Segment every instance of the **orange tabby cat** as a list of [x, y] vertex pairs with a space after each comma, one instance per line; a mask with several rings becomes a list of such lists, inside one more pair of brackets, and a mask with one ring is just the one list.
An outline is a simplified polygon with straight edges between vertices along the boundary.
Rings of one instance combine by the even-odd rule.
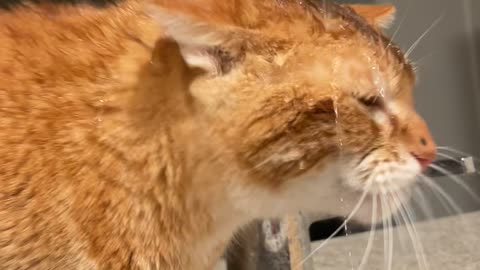
[[346, 204], [353, 206], [365, 191], [369, 193], [355, 218], [364, 222], [370, 221], [372, 193], [407, 192], [415, 178], [434, 158], [435, 146], [422, 119], [414, 111], [412, 97], [414, 75], [411, 66], [396, 46], [381, 34], [381, 30], [392, 20], [394, 8], [389, 6], [360, 6], [344, 7], [322, 0], [221, 0], [125, 0], [114, 3], [85, 1], [69, 4], [44, 1], [13, 3], [0, 12], [0, 269], [211, 269], [234, 231], [254, 218], [280, 215], [300, 209], [338, 215], [348, 214], [351, 209], [339, 207], [338, 197], [343, 196]]

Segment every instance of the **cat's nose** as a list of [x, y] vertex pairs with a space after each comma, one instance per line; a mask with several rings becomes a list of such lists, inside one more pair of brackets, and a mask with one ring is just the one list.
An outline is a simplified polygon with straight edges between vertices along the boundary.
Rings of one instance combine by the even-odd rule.
[[408, 127], [408, 132], [403, 136], [406, 136], [406, 144], [410, 152], [417, 160], [421, 166], [423, 170], [426, 170], [428, 167], [434, 160], [436, 156], [436, 151], [437, 147], [432, 137], [424, 120], [419, 117], [415, 117], [415, 119], [412, 119]]
[[426, 170], [429, 166], [434, 160], [436, 156], [436, 145], [432, 138], [431, 138], [429, 134], [418, 134], [417, 141], [416, 145], [412, 146], [410, 150], [411, 154], [415, 157], [420, 164], [422, 168], [422, 170]]

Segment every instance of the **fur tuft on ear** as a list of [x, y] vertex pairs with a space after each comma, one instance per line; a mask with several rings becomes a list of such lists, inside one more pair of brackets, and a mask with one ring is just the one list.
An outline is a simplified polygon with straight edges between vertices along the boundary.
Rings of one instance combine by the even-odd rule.
[[228, 51], [234, 47], [235, 41], [234, 34], [235, 30], [225, 26], [215, 26], [208, 22], [177, 12], [154, 5], [148, 6], [148, 13], [159, 25], [159, 29], [164, 37], [174, 40], [179, 46], [181, 54], [188, 66], [202, 69], [210, 73], [216, 74], [226, 72], [226, 67], [232, 64], [225, 61], [232, 61], [233, 57], [227, 57], [235, 54]]
[[360, 5], [354, 4], [356, 5], [343, 5], [353, 9], [356, 13], [364, 18], [372, 25], [377, 28], [386, 29], [390, 28], [393, 23], [395, 18], [396, 8], [392, 5]]

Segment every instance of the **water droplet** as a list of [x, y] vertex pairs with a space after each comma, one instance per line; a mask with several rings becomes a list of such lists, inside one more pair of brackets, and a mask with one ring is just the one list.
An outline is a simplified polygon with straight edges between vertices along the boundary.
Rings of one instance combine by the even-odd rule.
[[97, 107], [97, 113], [94, 119], [95, 125], [98, 127], [104, 121], [103, 116], [104, 112], [104, 108], [106, 101], [103, 94], [102, 95], [98, 100]]
[[301, 170], [305, 170], [306, 168], [306, 166], [305, 161], [300, 161], [299, 165], [299, 169]]
[[336, 95], [334, 98], [334, 106], [335, 120], [336, 136], [338, 144], [339, 149], [340, 151], [340, 155], [342, 154], [343, 146], [342, 134], [341, 130], [340, 121], [340, 115], [338, 107], [338, 98]]
[[354, 267], [352, 257], [352, 253], [350, 250], [348, 254], [351, 267], [352, 270], [354, 270]]
[[381, 75], [380, 67], [379, 67], [378, 63], [369, 56], [365, 55], [366, 58], [370, 66], [372, 77], [373, 83], [379, 94], [382, 98], [385, 98], [385, 89], [387, 84]]

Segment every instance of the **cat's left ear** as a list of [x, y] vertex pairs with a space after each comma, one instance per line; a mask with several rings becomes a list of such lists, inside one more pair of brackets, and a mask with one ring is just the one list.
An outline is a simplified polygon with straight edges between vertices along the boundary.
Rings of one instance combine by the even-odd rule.
[[180, 50], [181, 55], [188, 66], [200, 69], [208, 73], [216, 75], [228, 72], [241, 57], [241, 41], [243, 37], [241, 31], [234, 26], [211, 21], [187, 12], [177, 11], [156, 6], [150, 6], [148, 12], [159, 25], [159, 30], [164, 38], [170, 39], [176, 42]]
[[364, 18], [372, 25], [377, 28], [386, 29], [390, 28], [393, 23], [395, 18], [396, 8], [392, 5], [361, 5], [353, 4], [351, 5], [344, 5], [351, 8], [356, 12], [356, 13]]

